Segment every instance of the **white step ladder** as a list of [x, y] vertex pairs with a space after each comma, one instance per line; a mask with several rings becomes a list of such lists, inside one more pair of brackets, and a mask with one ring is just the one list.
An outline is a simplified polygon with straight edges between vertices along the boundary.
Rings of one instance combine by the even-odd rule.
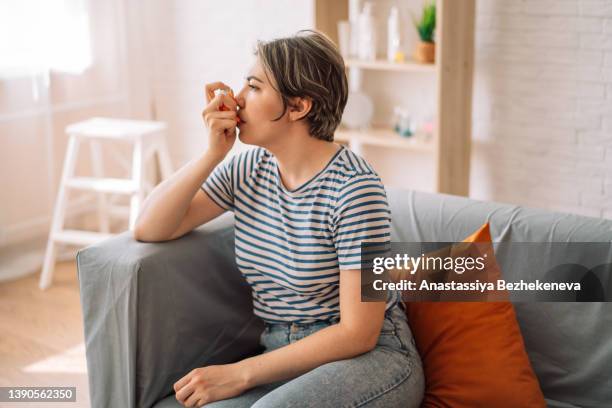
[[[130, 195], [129, 218], [129, 229], [133, 230], [141, 205], [145, 198], [147, 183], [144, 177], [145, 166], [149, 158], [157, 153], [162, 181], [169, 178], [173, 171], [165, 139], [166, 124], [162, 122], [95, 117], [90, 119], [67, 126], [65, 131], [69, 136], [69, 140], [56, 202], [39, 284], [40, 289], [47, 289], [52, 281], [58, 244], [82, 245], [87, 246], [101, 241], [116, 235], [109, 233], [109, 218], [111, 208], [107, 199], [107, 193]], [[64, 229], [68, 189], [93, 191], [97, 193], [99, 232]], [[131, 179], [104, 178], [101, 145], [101, 141], [126, 141], [133, 144]], [[91, 152], [93, 177], [75, 177], [76, 160], [80, 144], [85, 140], [89, 141]]]

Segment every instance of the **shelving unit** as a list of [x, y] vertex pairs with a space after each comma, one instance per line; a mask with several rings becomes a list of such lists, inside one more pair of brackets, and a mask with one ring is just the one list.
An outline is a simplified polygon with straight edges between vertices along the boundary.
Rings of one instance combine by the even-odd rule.
[[[430, 142], [424, 142], [415, 136], [407, 138], [398, 135], [390, 128], [375, 126], [370, 129], [357, 131], [340, 128], [336, 133], [335, 138], [338, 142], [348, 144], [361, 152], [363, 147], [372, 146], [396, 154], [424, 153], [418, 157], [427, 156], [433, 165], [426, 168], [421, 165], [414, 171], [431, 171], [435, 186], [431, 189], [437, 192], [467, 196], [469, 192], [469, 182], [471, 139], [471, 116], [475, 7], [475, 0], [465, 0], [461, 2], [450, 0], [437, 0], [436, 64], [422, 64], [412, 61], [401, 63], [393, 63], [385, 60], [365, 61], [350, 58], [345, 61], [350, 76], [357, 74], [361, 76], [373, 70], [378, 75], [435, 75], [436, 83], [436, 111], [434, 133]], [[315, 28], [324, 32], [337, 42], [337, 21], [349, 20], [349, 0], [314, 0], [315, 12]], [[399, 91], [396, 89], [388, 89], [389, 93]], [[373, 101], [377, 107], [377, 101], [374, 96]], [[412, 185], [405, 185], [406, 189]]]
[[365, 131], [341, 129], [336, 132], [334, 140], [340, 143], [349, 144], [357, 144], [386, 147], [390, 148], [405, 149], [418, 152], [435, 153], [435, 147], [433, 142], [421, 142], [415, 137], [402, 137], [392, 130], [384, 128], [374, 128]]
[[365, 61], [354, 59], [347, 59], [345, 63], [348, 68], [357, 68], [371, 70], [405, 72], [425, 72], [436, 73], [436, 66], [433, 64], [424, 64], [413, 61], [411, 61], [400, 63], [390, 62], [385, 60]]

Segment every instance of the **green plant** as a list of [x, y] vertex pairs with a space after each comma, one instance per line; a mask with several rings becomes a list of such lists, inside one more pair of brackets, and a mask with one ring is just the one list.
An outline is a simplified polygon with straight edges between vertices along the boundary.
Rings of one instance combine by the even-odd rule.
[[413, 15], [412, 17], [413, 21], [416, 28], [422, 41], [425, 42], [433, 42], [433, 34], [436, 24], [436, 8], [435, 1], [433, 0], [430, 2], [426, 2], [423, 7], [423, 12], [420, 21], [417, 22]]

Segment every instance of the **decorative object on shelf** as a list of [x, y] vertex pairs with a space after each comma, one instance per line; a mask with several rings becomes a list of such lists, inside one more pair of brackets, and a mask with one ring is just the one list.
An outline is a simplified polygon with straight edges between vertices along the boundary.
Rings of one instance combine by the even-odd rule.
[[420, 152], [425, 153], [434, 153], [434, 143], [422, 143], [417, 133], [411, 137], [403, 137], [399, 135], [390, 127], [382, 127], [372, 126], [365, 130], [354, 130], [348, 129], [344, 126], [342, 126], [335, 132], [334, 141], [347, 144], [353, 149], [356, 145], [358, 149], [364, 146], [374, 146], [383, 147], [391, 149], [400, 149], [404, 151]]
[[401, 63], [405, 61], [405, 56], [401, 48], [401, 36], [400, 27], [399, 10], [397, 6], [393, 6], [390, 11], [387, 24], [387, 61], [392, 62]]
[[364, 129], [369, 127], [371, 122], [374, 110], [373, 104], [371, 98], [363, 92], [357, 91], [350, 91], [348, 97], [342, 118], [342, 122], [348, 129]]
[[348, 59], [351, 55], [351, 26], [350, 21], [342, 20], [338, 22], [338, 41], [339, 49], [340, 53], [344, 59]]
[[348, 0], [348, 5], [349, 9], [348, 12], [350, 28], [350, 45], [349, 54], [350, 58], [357, 58], [359, 54], [359, 28], [360, 6], [361, 0]]
[[433, 119], [429, 118], [429, 119], [423, 121], [417, 126], [417, 130], [415, 134], [416, 139], [421, 143], [427, 144], [432, 141], [433, 137], [434, 129], [434, 123]]
[[404, 137], [409, 137], [414, 134], [415, 128], [414, 124], [407, 112], [403, 108], [399, 107], [394, 107], [394, 121], [393, 128], [395, 132]]
[[423, 12], [419, 21], [417, 22], [413, 15], [413, 20], [421, 41], [417, 44], [412, 57], [417, 61], [423, 63], [435, 63], [435, 50], [434, 33], [436, 26], [436, 6], [433, 0], [431, 2], [427, 3], [423, 6]]
[[377, 51], [376, 49], [377, 41], [375, 20], [373, 14], [373, 2], [367, 1], [364, 5], [363, 9], [359, 16], [358, 25], [359, 44], [358, 45], [358, 57], [363, 60], [375, 60]]

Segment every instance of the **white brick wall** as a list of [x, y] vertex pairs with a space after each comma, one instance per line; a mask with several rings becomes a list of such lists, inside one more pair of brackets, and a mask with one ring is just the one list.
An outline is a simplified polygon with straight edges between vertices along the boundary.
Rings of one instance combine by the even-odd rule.
[[476, 52], [473, 124], [474, 128], [473, 163], [471, 178], [471, 196], [478, 199], [491, 200], [601, 217], [612, 218], [612, 1], [566, 0], [529, 0], [517, 1], [495, 0], [477, 0]]

